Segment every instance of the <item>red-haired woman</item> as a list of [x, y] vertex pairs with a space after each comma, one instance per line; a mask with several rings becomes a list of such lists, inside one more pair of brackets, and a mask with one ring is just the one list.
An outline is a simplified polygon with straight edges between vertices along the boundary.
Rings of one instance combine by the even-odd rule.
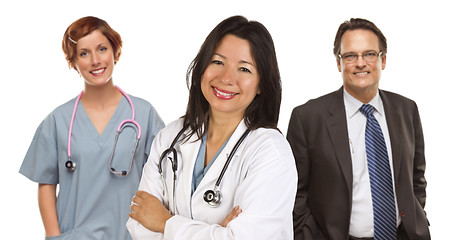
[[[151, 104], [140, 98], [129, 96], [113, 83], [113, 70], [121, 54], [122, 39], [104, 20], [94, 17], [84, 17], [71, 24], [67, 29], [63, 38], [63, 50], [70, 67], [76, 70], [84, 80], [84, 90], [77, 97], [58, 107], [44, 119], [38, 128], [19, 172], [39, 184], [38, 191], [39, 206], [46, 233], [47, 239], [131, 239], [125, 226], [128, 216], [130, 202], [138, 186], [143, 167], [148, 157], [152, 141], [164, 124]], [[59, 187], [58, 198], [56, 194], [57, 184]]]

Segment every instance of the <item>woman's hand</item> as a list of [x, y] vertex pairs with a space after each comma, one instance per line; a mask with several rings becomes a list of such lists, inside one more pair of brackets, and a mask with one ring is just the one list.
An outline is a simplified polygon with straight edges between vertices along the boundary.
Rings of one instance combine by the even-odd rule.
[[239, 207], [240, 206], [237, 206], [232, 209], [231, 213], [228, 214], [221, 224], [222, 227], [226, 227], [228, 223], [237, 217], [242, 211]]
[[142, 191], [137, 191], [135, 196], [133, 198], [131, 207], [132, 212], [128, 215], [133, 219], [137, 221], [141, 224], [146, 228], [154, 232], [159, 232], [164, 233], [166, 221], [172, 217], [168, 210], [156, 197], [146, 192]]

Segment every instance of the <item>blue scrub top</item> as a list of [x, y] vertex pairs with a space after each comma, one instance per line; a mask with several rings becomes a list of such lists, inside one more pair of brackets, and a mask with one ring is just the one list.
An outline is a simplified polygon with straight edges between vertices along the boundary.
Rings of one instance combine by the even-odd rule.
[[215, 161], [222, 151], [223, 149], [227, 144], [230, 138], [228, 138], [225, 142], [215, 154], [206, 167], [204, 168], [205, 163], [206, 147], [207, 134], [206, 133], [203, 137], [195, 163], [193, 171], [193, 178], [192, 182], [191, 197], [195, 191], [203, 178], [208, 171], [211, 166]]
[[[130, 96], [135, 108], [135, 120], [140, 124], [142, 131], [141, 139], [135, 154], [132, 169], [127, 176], [118, 176], [110, 172], [108, 164], [112, 151], [117, 127], [123, 120], [131, 118], [132, 114], [131, 108], [126, 98], [122, 98], [115, 112], [100, 136], [87, 114], [81, 102], [79, 103], [74, 121], [71, 140], [71, 160], [77, 165], [74, 172], [69, 171], [64, 165], [67, 160], [67, 146], [69, 126], [76, 98], [60, 106], [47, 116], [38, 128], [23, 162], [19, 172], [35, 182], [47, 184], [59, 184], [59, 189], [57, 201], [57, 212], [59, 224], [62, 235], [47, 239], [109, 239], [131, 239], [125, 225], [128, 219], [129, 208], [131, 201], [138, 187], [142, 173], [142, 169], [147, 160], [154, 137], [165, 125], [151, 104], [142, 99]], [[111, 166], [118, 171], [128, 170], [137, 135], [137, 131], [133, 124], [125, 127], [119, 138]]]

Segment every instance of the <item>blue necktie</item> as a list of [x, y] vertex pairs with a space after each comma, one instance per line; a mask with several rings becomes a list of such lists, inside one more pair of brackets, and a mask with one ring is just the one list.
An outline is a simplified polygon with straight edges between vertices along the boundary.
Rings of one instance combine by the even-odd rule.
[[374, 107], [368, 104], [363, 104], [359, 110], [367, 117], [367, 120], [365, 132], [365, 142], [370, 182], [373, 208], [374, 234], [374, 240], [396, 240], [397, 232], [397, 220], [392, 181], [392, 175], [384, 137], [379, 124], [373, 115]]

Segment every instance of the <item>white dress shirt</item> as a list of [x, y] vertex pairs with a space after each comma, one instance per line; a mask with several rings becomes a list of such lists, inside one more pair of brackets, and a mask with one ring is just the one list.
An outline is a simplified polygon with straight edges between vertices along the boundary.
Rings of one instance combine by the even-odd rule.
[[[365, 130], [367, 119], [358, 109], [364, 104], [351, 95], [344, 89], [344, 102], [346, 113], [348, 132], [349, 143], [351, 155], [353, 172], [352, 200], [352, 204], [350, 224], [349, 235], [356, 237], [374, 237], [373, 211], [371, 192], [368, 168], [365, 145]], [[375, 109], [373, 114], [380, 126], [383, 133], [387, 149], [392, 176], [393, 188], [393, 192], [395, 193], [392, 153], [390, 139], [382, 100], [377, 92], [376, 96], [369, 102]], [[397, 220], [399, 227], [400, 221], [398, 207], [396, 204]], [[395, 195], [395, 203], [397, 202]]]

